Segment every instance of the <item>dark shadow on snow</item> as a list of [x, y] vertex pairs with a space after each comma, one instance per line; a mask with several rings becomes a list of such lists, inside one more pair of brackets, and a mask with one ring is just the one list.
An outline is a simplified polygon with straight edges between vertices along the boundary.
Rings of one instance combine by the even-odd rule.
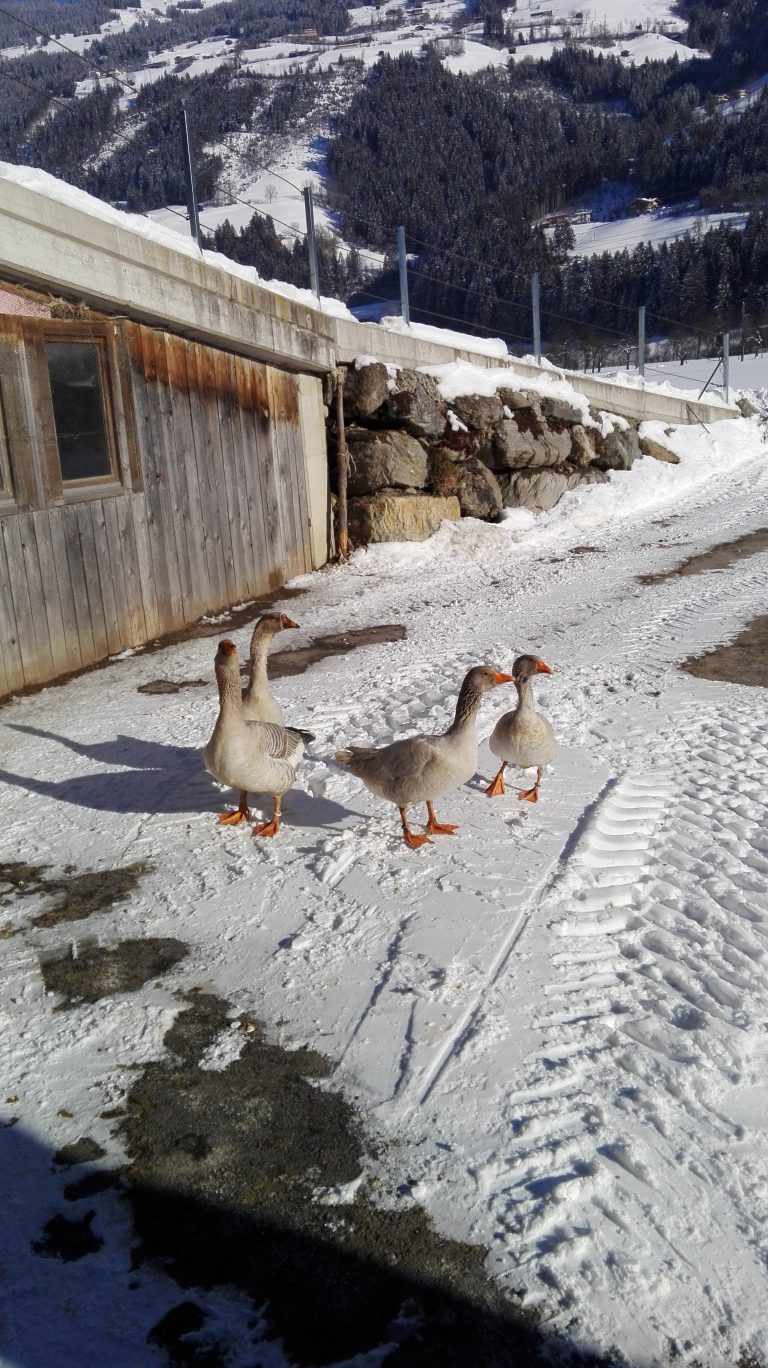
[[[227, 1319], [212, 1315], [203, 1290], [234, 1289], [252, 1306], [253, 1368], [263, 1363], [256, 1340], [263, 1334], [266, 1362], [278, 1362], [279, 1345], [294, 1368], [320, 1368], [391, 1346], [385, 1360], [393, 1368], [521, 1368], [545, 1362], [608, 1368], [608, 1361], [577, 1350], [565, 1335], [548, 1334], [512, 1295], [486, 1276], [485, 1249], [445, 1239], [435, 1232], [421, 1207], [413, 1201], [405, 1171], [387, 1194], [386, 1210], [361, 1189], [339, 1204], [325, 1205], [318, 1196], [359, 1178], [372, 1147], [352, 1106], [328, 1084], [331, 1062], [308, 1049], [286, 1051], [268, 1041], [258, 1021], [240, 1017], [245, 1043], [241, 1056], [219, 1072], [199, 1069], [201, 1057], [223, 1030], [232, 1030], [229, 1004], [215, 997], [194, 992], [166, 1035], [167, 1056], [136, 1072], [122, 1107], [104, 1116], [119, 1116], [120, 1139], [131, 1159], [120, 1176], [91, 1140], [53, 1154], [19, 1126], [0, 1128], [0, 1184], [7, 1212], [0, 1226], [0, 1261], [4, 1267], [5, 1312], [0, 1321], [0, 1360], [11, 1368], [82, 1368], [82, 1364], [145, 1365], [154, 1344], [169, 1363], [224, 1368], [232, 1352]], [[64, 1079], [53, 1107], [67, 1102]]]
[[[22, 724], [8, 724], [15, 730], [57, 743], [88, 760], [103, 765], [118, 765], [126, 767], [118, 771], [94, 773], [55, 780], [20, 775], [0, 768], [0, 781], [40, 796], [98, 811], [118, 813], [185, 814], [210, 813], [213, 819], [216, 813], [237, 805], [237, 793], [219, 790], [204, 767], [201, 749], [168, 745], [140, 738], [120, 735], [109, 741], [87, 744], [47, 730]], [[297, 786], [284, 797], [283, 806], [285, 826], [334, 828], [351, 815], [353, 811], [323, 796], [314, 797]], [[251, 795], [254, 813], [271, 813], [271, 800]]]

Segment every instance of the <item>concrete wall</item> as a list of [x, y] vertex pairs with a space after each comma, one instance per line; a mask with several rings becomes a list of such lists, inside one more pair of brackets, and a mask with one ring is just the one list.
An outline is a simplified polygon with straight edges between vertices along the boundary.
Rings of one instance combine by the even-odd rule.
[[[333, 317], [270, 292], [202, 259], [195, 248], [181, 240], [177, 251], [111, 222], [105, 221], [7, 181], [0, 181], [0, 275], [158, 326], [187, 337], [306, 374], [326, 373], [366, 352], [384, 361], [411, 368], [463, 358], [483, 367], [509, 365], [522, 375], [541, 374], [539, 368], [511, 357], [506, 363], [472, 350], [387, 331], [381, 327]], [[594, 405], [636, 420], [655, 417], [672, 425], [739, 416], [735, 407], [679, 398], [628, 387], [606, 379], [577, 373], [567, 376]]]

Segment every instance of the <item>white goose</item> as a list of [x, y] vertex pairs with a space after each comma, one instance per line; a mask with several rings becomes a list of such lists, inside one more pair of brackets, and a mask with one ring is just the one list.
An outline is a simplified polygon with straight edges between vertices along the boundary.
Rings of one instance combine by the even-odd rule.
[[517, 708], [503, 715], [497, 723], [489, 741], [490, 750], [502, 760], [501, 768], [486, 791], [487, 796], [494, 797], [505, 793], [503, 775], [507, 764], [512, 764], [522, 769], [536, 767], [536, 781], [531, 789], [518, 791], [518, 798], [532, 802], [538, 801], [538, 791], [544, 769], [553, 759], [557, 750], [557, 743], [550, 722], [536, 710], [532, 684], [532, 677], [537, 673], [550, 674], [554, 671], [539, 658], [529, 654], [516, 658], [512, 668], [519, 699]]
[[270, 692], [267, 669], [267, 659], [270, 642], [277, 632], [289, 628], [296, 629], [299, 625], [284, 614], [270, 613], [261, 616], [254, 627], [250, 645], [250, 677], [247, 687], [242, 691], [243, 715], [246, 720], [283, 725], [283, 718], [281, 708]]
[[249, 792], [270, 793], [273, 797], [274, 811], [272, 820], [253, 828], [253, 836], [275, 836], [279, 830], [281, 797], [292, 785], [306, 745], [314, 738], [311, 733], [294, 730], [276, 724], [245, 720], [243, 713], [239, 665], [236, 647], [231, 640], [222, 640], [214, 661], [220, 701], [220, 710], [212, 735], [203, 752], [205, 766], [218, 781], [240, 791], [239, 810], [220, 814], [219, 823], [233, 825], [249, 820], [247, 797]]
[[[492, 666], [476, 666], [465, 675], [458, 698], [454, 720], [447, 732], [436, 736], [420, 735], [399, 740], [381, 748], [351, 747], [336, 754], [336, 759], [360, 779], [371, 792], [396, 804], [399, 808], [404, 838], [409, 847], [415, 849], [427, 842], [432, 834], [453, 834], [455, 826], [437, 823], [432, 802], [444, 793], [467, 782], [476, 771], [478, 755], [476, 716], [484, 691], [514, 679]], [[426, 802], [428, 815], [427, 834], [417, 835], [409, 830], [406, 812], [410, 804]]]

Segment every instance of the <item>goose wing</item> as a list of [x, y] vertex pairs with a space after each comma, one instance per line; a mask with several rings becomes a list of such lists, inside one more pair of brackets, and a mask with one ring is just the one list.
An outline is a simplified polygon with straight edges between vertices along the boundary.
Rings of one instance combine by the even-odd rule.
[[289, 760], [295, 763], [300, 757], [306, 745], [315, 739], [312, 733], [271, 723], [250, 721], [246, 723], [249, 737], [267, 754], [272, 758]]

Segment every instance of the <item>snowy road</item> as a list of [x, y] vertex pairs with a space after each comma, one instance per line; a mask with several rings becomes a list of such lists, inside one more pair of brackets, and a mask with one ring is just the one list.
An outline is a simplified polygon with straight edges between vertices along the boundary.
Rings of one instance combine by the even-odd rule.
[[[118, 1154], [104, 1111], [120, 1097], [132, 1064], [154, 1057], [177, 1004], [172, 990], [205, 982], [265, 1021], [285, 1045], [309, 1044], [339, 1062], [334, 1081], [356, 1100], [385, 1144], [365, 1182], [386, 1195], [405, 1182], [444, 1234], [486, 1244], [489, 1270], [545, 1308], [550, 1323], [582, 1346], [615, 1347], [628, 1363], [736, 1364], [742, 1351], [768, 1354], [768, 1111], [765, 956], [768, 945], [768, 696], [764, 690], [702, 682], [676, 670], [677, 661], [726, 639], [766, 606], [768, 552], [720, 570], [643, 585], [636, 578], [767, 524], [768, 462], [755, 425], [742, 421], [680, 432], [678, 468], [646, 460], [608, 486], [588, 488], [537, 521], [522, 513], [499, 527], [466, 521], [417, 546], [370, 549], [349, 566], [308, 577], [285, 607], [311, 634], [402, 621], [406, 640], [326, 661], [276, 686], [288, 718], [318, 734], [299, 786], [284, 802], [285, 825], [275, 842], [254, 842], [246, 830], [218, 828], [213, 815], [220, 798], [193, 751], [207, 739], [215, 713], [214, 687], [155, 697], [135, 692], [146, 680], [211, 678], [215, 637], [129, 660], [11, 705], [0, 713], [3, 818], [0, 858], [91, 868], [147, 860], [154, 866], [130, 901], [90, 919], [83, 934], [106, 942], [129, 935], [179, 936], [193, 951], [160, 985], [58, 1014], [42, 986], [37, 956], [71, 940], [74, 928], [28, 928], [29, 908], [11, 901], [1, 912], [25, 934], [0, 941], [3, 1095], [20, 1099], [2, 1109], [49, 1149], [87, 1133]], [[388, 739], [448, 722], [463, 671], [483, 659], [506, 669], [522, 649], [537, 650], [556, 672], [536, 688], [562, 745], [536, 807], [516, 801], [514, 775], [505, 797], [490, 802], [481, 791], [495, 770], [484, 743], [478, 778], [437, 807], [460, 831], [413, 853], [400, 841], [398, 817], [330, 759], [341, 743]], [[30, 1257], [20, 1238], [14, 1256], [19, 1277], [42, 1279], [54, 1307], [99, 1275], [97, 1258], [64, 1267]], [[481, 710], [483, 739], [510, 698], [499, 688]], [[44, 1183], [29, 1198], [43, 1222], [55, 1209]], [[124, 1360], [132, 1368], [159, 1361], [146, 1346]], [[123, 1342], [142, 1328], [124, 1310]], [[116, 1267], [126, 1255], [116, 1236], [109, 1253]]]

